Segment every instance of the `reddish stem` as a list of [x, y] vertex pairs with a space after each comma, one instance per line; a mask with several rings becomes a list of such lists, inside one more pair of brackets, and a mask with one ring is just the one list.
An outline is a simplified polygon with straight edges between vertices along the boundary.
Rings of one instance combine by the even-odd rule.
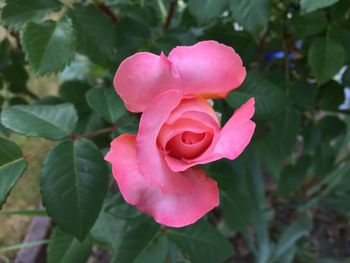
[[177, 1], [178, 0], [173, 0], [172, 2], [171, 0], [169, 7], [165, 21], [163, 27], [164, 30], [168, 29], [168, 28], [170, 25], [171, 20], [174, 14]]
[[100, 3], [99, 6], [100, 10], [101, 10], [110, 17], [111, 17], [113, 22], [116, 22], [117, 21], [117, 17], [116, 15], [111, 8], [104, 3]]
[[98, 130], [91, 131], [84, 134], [78, 135], [72, 134], [70, 135], [70, 139], [74, 141], [74, 140], [78, 140], [80, 139], [92, 137], [96, 136], [113, 131], [113, 130], [117, 129], [117, 126], [115, 125], [112, 126], [107, 128], [105, 128]]

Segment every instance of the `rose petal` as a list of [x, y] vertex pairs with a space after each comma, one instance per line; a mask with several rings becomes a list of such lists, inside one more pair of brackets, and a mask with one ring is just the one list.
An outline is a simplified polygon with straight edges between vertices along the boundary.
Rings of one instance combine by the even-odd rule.
[[161, 188], [163, 192], [175, 193], [182, 194], [192, 192], [195, 187], [192, 180], [184, 174], [181, 174], [171, 171], [165, 162], [164, 157], [157, 144], [157, 137], [161, 128], [174, 108], [179, 104], [182, 98], [181, 92], [174, 90], [170, 90], [163, 93], [154, 100], [151, 105], [149, 105], [143, 113], [140, 122], [136, 142], [137, 140], [137, 157], [139, 172], [152, 184]]
[[239, 56], [232, 48], [214, 41], [203, 41], [191, 46], [181, 46], [177, 47], [170, 52], [168, 59], [172, 64], [175, 72], [180, 75], [184, 89], [184, 94], [197, 94], [207, 98], [224, 98], [232, 90], [238, 87], [243, 81], [246, 75], [246, 71]]
[[164, 157], [171, 170], [176, 172], [183, 171], [195, 165], [208, 163], [222, 158], [226, 158], [232, 160], [238, 157], [249, 143], [254, 132], [255, 124], [251, 119], [254, 113], [254, 107], [255, 99], [251, 98], [237, 110], [235, 112], [219, 133], [218, 137], [213, 139], [213, 145], [202, 155], [194, 159], [185, 161], [176, 159], [169, 156]]
[[141, 211], [154, 217], [155, 221], [161, 224], [172, 227], [182, 227], [193, 223], [219, 204], [219, 199], [218, 188], [216, 182], [210, 178], [206, 177], [202, 169], [192, 168], [186, 171], [186, 176], [193, 181], [194, 189], [191, 193], [181, 195], [173, 193], [165, 193], [159, 188], [150, 183], [142, 176], [138, 170], [136, 158], [136, 141], [134, 135], [124, 134], [115, 139], [112, 144], [111, 148], [105, 159], [112, 164], [113, 171], [113, 175], [126, 202], [137, 207]]
[[172, 66], [166, 57], [162, 54], [159, 56], [146, 52], [139, 52], [123, 61], [120, 65], [114, 77], [114, 86], [117, 92], [123, 100], [127, 109], [133, 112], [142, 112], [158, 95], [167, 90], [172, 89], [177, 89], [180, 85], [177, 84], [178, 80], [172, 72]]

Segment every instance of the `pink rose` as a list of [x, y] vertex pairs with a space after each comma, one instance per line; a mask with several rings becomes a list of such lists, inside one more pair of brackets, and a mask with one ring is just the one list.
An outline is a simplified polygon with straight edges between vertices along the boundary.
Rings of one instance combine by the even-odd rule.
[[242, 83], [246, 75], [241, 59], [232, 48], [213, 41], [202, 41], [193, 46], [180, 46], [173, 49], [167, 58], [163, 53], [159, 56], [146, 52], [140, 52], [124, 60], [117, 71], [114, 80], [115, 89], [123, 100], [127, 109], [133, 112], [143, 112], [137, 135], [123, 134], [112, 141], [110, 150], [105, 159], [111, 163], [114, 177], [126, 202], [137, 207], [141, 211], [151, 215], [158, 223], [173, 227], [182, 227], [193, 223], [219, 204], [219, 194], [217, 184], [212, 178], [206, 176], [204, 171], [193, 166], [203, 164], [223, 158], [234, 159], [239, 156], [250, 141], [256, 125], [250, 120], [254, 113], [254, 98], [250, 99], [236, 111], [222, 129], [216, 113], [206, 99], [213, 98], [223, 98]]

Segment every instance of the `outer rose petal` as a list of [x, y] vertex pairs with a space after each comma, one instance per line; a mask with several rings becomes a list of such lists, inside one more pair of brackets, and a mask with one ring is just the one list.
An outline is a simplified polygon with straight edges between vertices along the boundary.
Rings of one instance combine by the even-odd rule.
[[137, 156], [138, 168], [141, 174], [147, 179], [149, 183], [160, 188], [165, 193], [174, 193], [183, 194], [193, 192], [195, 188], [195, 184], [189, 177], [186, 172], [182, 173], [176, 173], [169, 169], [164, 159], [163, 153], [159, 149], [157, 142], [157, 138], [161, 128], [174, 108], [179, 104], [182, 98], [182, 93], [177, 90], [169, 90], [158, 96], [146, 109], [143, 113], [140, 122], [136, 142], [137, 140]]
[[164, 193], [158, 187], [151, 184], [142, 176], [138, 170], [136, 158], [136, 141], [134, 135], [124, 134], [115, 139], [112, 143], [111, 149], [105, 158], [108, 161], [112, 164], [113, 174], [117, 182], [121, 192], [126, 202], [137, 207], [142, 212], [152, 215], [157, 223], [172, 227], [182, 227], [194, 223], [206, 213], [219, 204], [219, 195], [217, 185], [215, 181], [205, 176], [203, 170], [196, 168], [189, 169], [187, 176], [192, 180], [195, 187], [194, 191], [184, 195]]
[[177, 47], [171, 51], [167, 59], [173, 63], [174, 71], [179, 74], [183, 84], [185, 94], [196, 94], [206, 98], [224, 98], [232, 90], [238, 87], [243, 81], [246, 75], [246, 71], [239, 56], [232, 48], [214, 41], [203, 41], [191, 46], [181, 46]]
[[254, 107], [255, 99], [251, 98], [237, 110], [225, 125], [220, 132], [212, 147], [207, 150], [204, 154], [197, 158], [187, 162], [166, 156], [166, 161], [171, 170], [176, 172], [183, 171], [195, 165], [208, 163], [222, 158], [233, 159], [237, 158], [243, 151], [250, 141], [254, 132], [255, 127], [255, 123], [250, 120], [254, 113]]
[[117, 92], [123, 100], [127, 109], [133, 112], [142, 112], [158, 95], [167, 90], [178, 87], [176, 84], [178, 80], [172, 71], [172, 66], [166, 57], [162, 54], [159, 56], [146, 52], [139, 52], [123, 61], [120, 65], [114, 77], [114, 86]]

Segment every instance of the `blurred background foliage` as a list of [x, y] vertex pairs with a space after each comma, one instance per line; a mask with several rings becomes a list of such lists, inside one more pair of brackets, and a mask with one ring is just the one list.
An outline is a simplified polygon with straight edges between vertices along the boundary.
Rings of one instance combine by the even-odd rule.
[[[47, 243], [47, 262], [86, 262], [93, 248], [104, 248], [110, 256], [110, 262], [255, 262], [260, 263], [291, 262], [331, 263], [350, 262], [350, 181], [349, 176], [350, 100], [350, 6], [350, 0], [62, 0], [9, 0], [1, 2], [0, 55], [0, 208], [0, 222], [0, 260], [10, 262], [14, 249]], [[230, 94], [226, 100], [216, 100], [214, 106], [225, 122], [240, 105], [250, 97], [255, 97], [257, 128], [252, 142], [241, 157], [233, 161], [222, 160], [203, 167], [219, 182], [221, 205], [194, 225], [180, 229], [165, 228], [154, 223], [151, 219], [125, 204], [117, 189], [103, 158], [111, 139], [124, 132], [137, 132], [138, 116], [127, 112], [112, 86], [113, 76], [120, 62], [137, 51], [168, 52], [177, 45], [190, 45], [205, 39], [212, 39], [233, 47], [242, 58], [248, 74], [242, 86]], [[25, 221], [33, 215], [47, 215], [53, 219], [54, 229], [49, 238], [38, 243], [13, 246], [24, 234], [19, 217]], [[43, 201], [44, 210], [35, 208], [39, 199]]]

